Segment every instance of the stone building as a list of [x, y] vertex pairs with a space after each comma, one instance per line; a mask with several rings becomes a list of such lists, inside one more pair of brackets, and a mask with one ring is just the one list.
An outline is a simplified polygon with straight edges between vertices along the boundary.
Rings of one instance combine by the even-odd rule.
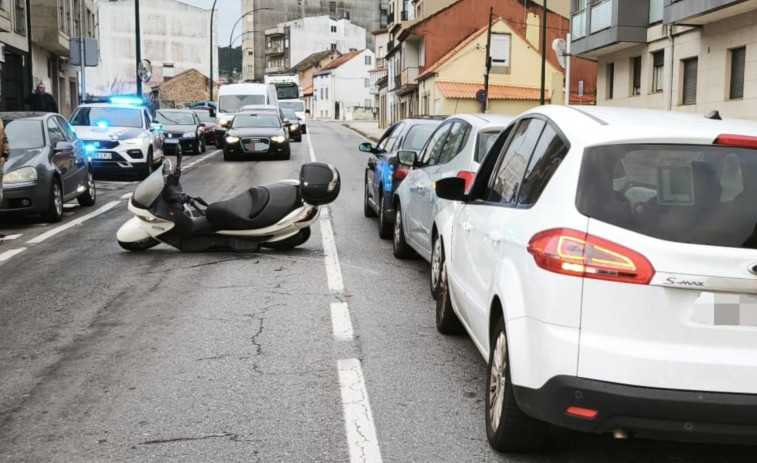
[[[192, 103], [209, 99], [209, 80], [206, 75], [195, 69], [189, 69], [160, 84], [156, 85], [152, 87], [152, 100], [157, 101], [160, 108], [174, 108], [178, 109], [187, 107]], [[219, 86], [217, 83], [213, 83], [214, 87], [214, 94], [216, 94]]]

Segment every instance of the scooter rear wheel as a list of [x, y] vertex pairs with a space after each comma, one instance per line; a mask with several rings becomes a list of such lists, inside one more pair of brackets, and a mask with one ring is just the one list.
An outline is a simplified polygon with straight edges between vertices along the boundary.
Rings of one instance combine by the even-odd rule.
[[272, 249], [288, 249], [293, 248], [304, 243], [309, 239], [311, 235], [311, 231], [310, 227], [306, 227], [301, 230], [296, 234], [290, 237], [280, 241], [268, 243], [261, 243], [261, 246], [266, 247]]
[[151, 238], [147, 238], [147, 239], [135, 242], [128, 242], [118, 241], [119, 245], [124, 249], [130, 251], [142, 251], [153, 247], [159, 244], [160, 242], [156, 240]]

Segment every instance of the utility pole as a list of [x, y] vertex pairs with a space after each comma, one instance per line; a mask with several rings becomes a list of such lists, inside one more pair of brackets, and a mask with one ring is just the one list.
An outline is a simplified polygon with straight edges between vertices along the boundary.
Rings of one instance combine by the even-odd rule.
[[213, 17], [217, 0], [214, 0], [211, 8], [210, 21], [210, 35], [209, 39], [210, 43], [210, 72], [208, 77], [209, 87], [209, 100], [213, 102]]
[[[135, 30], [136, 36], [136, 55], [137, 67], [136, 71], [137, 81], [136, 79], [137, 96], [141, 98], [142, 96], [142, 82], [141, 77], [139, 72], [139, 68], [141, 63], [141, 40], [140, 21], [139, 4], [139, 0], [135, 0], [135, 22], [136, 26]], [[83, 62], [83, 55], [82, 60]]]
[[85, 0], [79, 0], [80, 7], [79, 16], [79, 21], [80, 27], [79, 32], [80, 44], [80, 62], [81, 84], [81, 103], [85, 103], [86, 99], [86, 89], [85, 66], [85, 54], [86, 50], [85, 45], [85, 35], [84, 31], [85, 27], [84, 14], [84, 4]]
[[485, 64], [484, 85], [484, 96], [481, 109], [481, 113], [486, 113], [488, 102], [489, 76], [491, 68], [491, 39], [492, 27], [493, 7], [490, 8], [487, 37], [486, 54]]
[[542, 43], [541, 47], [542, 51], [541, 62], [541, 97], [540, 99], [541, 105], [545, 105], [545, 95], [546, 65], [546, 45], [547, 37], [546, 39], [547, 23], [547, 1], [549, 0], [544, 0], [543, 5], [542, 37]]

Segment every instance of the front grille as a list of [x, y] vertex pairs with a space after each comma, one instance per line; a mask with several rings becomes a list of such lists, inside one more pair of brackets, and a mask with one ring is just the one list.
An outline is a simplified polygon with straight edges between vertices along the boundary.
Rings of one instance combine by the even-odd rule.
[[113, 140], [83, 140], [85, 145], [92, 145], [98, 149], [113, 149], [119, 145], [119, 141]]
[[241, 139], [241, 147], [244, 152], [267, 152], [270, 147], [270, 139], [265, 137], [251, 137]]

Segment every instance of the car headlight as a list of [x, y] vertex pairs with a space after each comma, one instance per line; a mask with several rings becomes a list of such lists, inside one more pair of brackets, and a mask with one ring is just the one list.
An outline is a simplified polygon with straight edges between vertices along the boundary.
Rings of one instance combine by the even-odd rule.
[[123, 141], [124, 144], [137, 145], [138, 145], [142, 144], [144, 139], [142, 138], [131, 138], [133, 139], [128, 139]]
[[4, 184], [11, 184], [31, 182], [35, 182], [37, 179], [37, 170], [33, 167], [25, 167], [6, 173], [3, 177]]
[[229, 121], [227, 120], [220, 120], [218, 123], [219, 126], [224, 127], [228, 127], [229, 125]]
[[239, 142], [240, 141], [239, 137], [233, 136], [229, 136], [227, 137], [226, 138], [226, 143], [230, 144], [234, 144]]
[[183, 134], [182, 133], [182, 138], [194, 138], [196, 137], [196, 133], [194, 132], [188, 132]]
[[299, 129], [299, 124], [291, 124], [289, 127], [289, 131], [295, 131]]
[[271, 137], [271, 140], [276, 143], [282, 143], [284, 142], [286, 138], [284, 136], [279, 135]]

